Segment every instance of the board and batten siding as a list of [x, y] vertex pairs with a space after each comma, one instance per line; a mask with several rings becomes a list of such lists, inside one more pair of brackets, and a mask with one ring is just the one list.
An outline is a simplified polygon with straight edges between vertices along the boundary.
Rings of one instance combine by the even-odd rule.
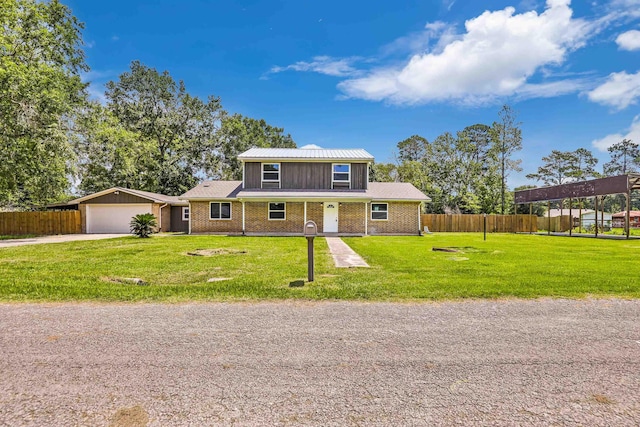
[[281, 188], [286, 189], [327, 189], [331, 188], [331, 174], [332, 172], [330, 163], [314, 163], [293, 162], [289, 163], [282, 163]]
[[[281, 166], [280, 179], [282, 189], [331, 189], [332, 185], [332, 163], [316, 162], [280, 162]], [[254, 189], [261, 188], [261, 162], [246, 162], [244, 168], [244, 188], [249, 189]], [[368, 175], [368, 170], [367, 163], [351, 163], [351, 189], [367, 189]]]
[[244, 189], [257, 189], [261, 188], [261, 162], [246, 162], [244, 165]]
[[368, 181], [368, 167], [367, 163], [351, 163], [351, 189], [366, 190]]
[[127, 193], [120, 191], [118, 195], [113, 192], [102, 196], [96, 197], [80, 203], [82, 204], [141, 204], [143, 203], [147, 204], [152, 202], [151, 200]]

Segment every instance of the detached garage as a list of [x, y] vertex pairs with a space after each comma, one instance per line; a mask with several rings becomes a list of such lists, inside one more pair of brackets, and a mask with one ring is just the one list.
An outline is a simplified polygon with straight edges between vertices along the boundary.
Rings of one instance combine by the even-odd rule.
[[73, 200], [68, 205], [76, 205], [81, 213], [83, 233], [101, 233], [128, 234], [130, 230], [130, 223], [133, 216], [144, 213], [153, 213], [159, 225], [158, 231], [171, 231], [186, 232], [188, 228], [189, 207], [187, 202], [179, 200], [177, 196], [167, 196], [156, 193], [116, 187]]

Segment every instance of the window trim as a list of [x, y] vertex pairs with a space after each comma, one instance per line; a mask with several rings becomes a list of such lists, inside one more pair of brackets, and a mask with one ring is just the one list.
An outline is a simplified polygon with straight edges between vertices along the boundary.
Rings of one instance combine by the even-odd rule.
[[[342, 183], [348, 183], [348, 189], [351, 189], [351, 163], [332, 163], [331, 171], [332, 177], [331, 175], [332, 183], [332, 189], [336, 189], [335, 186], [335, 182]], [[340, 173], [344, 174], [346, 172], [335, 172], [335, 166], [344, 166], [344, 165], [348, 166], [347, 176], [347, 180], [335, 180], [335, 175], [336, 173]]]
[[[268, 212], [267, 219], [270, 221], [286, 221], [286, 202], [268, 202]], [[284, 209], [282, 210], [272, 210], [271, 208], [271, 204], [277, 204], [275, 203], [280, 204], [280, 203], [284, 205]], [[271, 213], [273, 212], [284, 212], [284, 217], [282, 218], [271, 218]]]
[[[282, 166], [280, 162], [261, 162], [261, 188], [265, 182], [270, 183], [278, 183], [278, 188], [281, 188], [281, 174]], [[278, 165], [278, 169], [277, 174], [278, 174], [278, 178], [277, 180], [269, 179], [265, 179], [264, 176], [265, 172], [264, 167], [266, 165]], [[267, 173], [277, 173], [272, 171], [271, 171], [267, 171]]]
[[[209, 204], [209, 220], [212, 221], [228, 221], [232, 220], [232, 202], [224, 201], [211, 201]], [[211, 205], [215, 203], [220, 205], [220, 215], [222, 215], [222, 212], [221, 205], [225, 203], [230, 205], [229, 206], [229, 218], [212, 218], [211, 215]]]
[[188, 206], [184, 206], [183, 208], [182, 206], [182, 221], [189, 221], [190, 215], [190, 211]]
[[[385, 202], [372, 202], [371, 205], [371, 212], [370, 217], [371, 221], [388, 221], [389, 215], [389, 203]], [[373, 216], [374, 210], [373, 209], [373, 205], [386, 205], [386, 210], [384, 211], [374, 211], [376, 212], [385, 212], [387, 216], [383, 219], [379, 219], [379, 218], [374, 219]]]

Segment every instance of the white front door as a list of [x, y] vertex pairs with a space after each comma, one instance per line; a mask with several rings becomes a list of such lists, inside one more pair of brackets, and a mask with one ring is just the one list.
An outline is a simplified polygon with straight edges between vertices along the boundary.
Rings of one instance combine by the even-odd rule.
[[338, 214], [339, 202], [324, 202], [323, 228], [323, 233], [338, 233]]

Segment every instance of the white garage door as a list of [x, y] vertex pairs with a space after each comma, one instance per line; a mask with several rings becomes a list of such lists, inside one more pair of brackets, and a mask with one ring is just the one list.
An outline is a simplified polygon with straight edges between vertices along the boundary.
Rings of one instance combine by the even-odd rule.
[[130, 233], [130, 222], [135, 215], [146, 213], [152, 213], [152, 204], [87, 204], [86, 215], [86, 223], [87, 233]]

